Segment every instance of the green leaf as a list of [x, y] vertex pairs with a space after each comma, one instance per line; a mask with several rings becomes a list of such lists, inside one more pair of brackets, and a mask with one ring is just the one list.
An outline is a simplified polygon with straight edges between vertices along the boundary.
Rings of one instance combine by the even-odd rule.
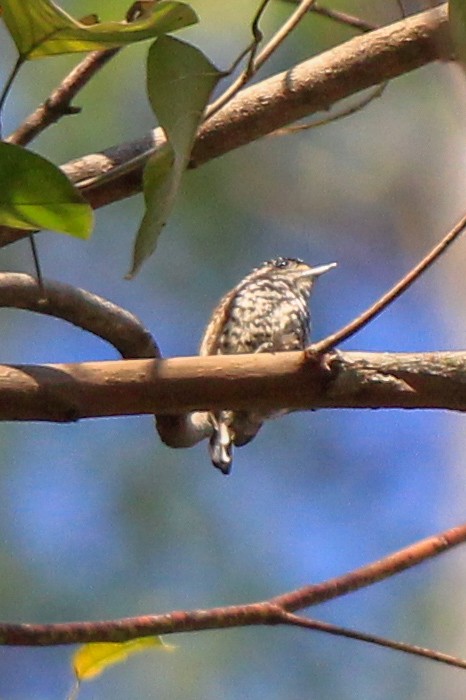
[[137, 235], [133, 255], [133, 265], [128, 277], [132, 277], [155, 249], [158, 237], [173, 207], [183, 173], [187, 166], [195, 137], [211, 94], [218, 81], [223, 75], [205, 56], [200, 50], [186, 43], [168, 36], [162, 36], [151, 46], [148, 56], [147, 86], [150, 103], [155, 114], [168, 139], [168, 146], [148, 160], [144, 174], [144, 191], [146, 211]]
[[91, 207], [59, 168], [42, 157], [16, 145], [0, 142], [0, 224], [17, 228], [32, 230], [45, 228], [70, 234], [82, 238], [87, 238], [92, 230], [93, 214]]
[[49, 0], [1, 0], [1, 12], [6, 25], [15, 43], [22, 60], [38, 58], [58, 54], [114, 48], [130, 43], [155, 37], [198, 22], [197, 16], [189, 5], [169, 0], [162, 0], [153, 4], [150, 10], [146, 11], [141, 18], [131, 22], [109, 22], [89, 24], [77, 21]]
[[449, 22], [450, 30], [457, 57], [460, 60], [464, 67], [466, 67], [466, 5], [465, 0], [450, 0], [449, 5]]
[[177, 191], [176, 174], [174, 166], [175, 158], [172, 147], [167, 143], [150, 158], [145, 167], [143, 177], [143, 184], [145, 204], [145, 212], [136, 237], [133, 253], [133, 266], [126, 278], [130, 279], [138, 270], [142, 264], [154, 251], [158, 235], [164, 226], [173, 205], [173, 201]]
[[126, 661], [129, 656], [142, 651], [155, 647], [162, 648], [167, 651], [173, 650], [173, 646], [164, 644], [161, 638], [156, 636], [140, 638], [121, 643], [91, 643], [83, 646], [73, 655], [72, 662], [74, 672], [78, 681], [89, 680], [100, 674], [109, 666]]
[[224, 74], [218, 70], [200, 50], [189, 44], [169, 36], [163, 36], [152, 44], [148, 53], [147, 76], [147, 87], [150, 104], [160, 124], [164, 130], [175, 152], [179, 166], [183, 167], [189, 157], [196, 132], [211, 94], [218, 81]]

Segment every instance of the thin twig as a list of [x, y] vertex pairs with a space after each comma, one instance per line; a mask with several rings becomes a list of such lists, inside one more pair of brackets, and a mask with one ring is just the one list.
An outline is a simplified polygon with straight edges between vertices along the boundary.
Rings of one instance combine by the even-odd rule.
[[240, 55], [234, 62], [228, 73], [232, 73], [245, 55], [249, 54], [248, 64], [237, 79], [225, 90], [223, 94], [208, 107], [205, 113], [205, 121], [218, 111], [230, 100], [235, 96], [254, 74], [255, 70], [254, 68], [258, 47], [263, 38], [259, 25], [260, 20], [270, 0], [263, 0], [256, 13], [251, 24], [251, 28], [253, 39], [251, 43]]
[[[311, 7], [311, 12], [321, 15], [334, 21], [348, 26], [363, 32], [369, 32], [379, 27], [375, 25], [357, 17], [341, 11], [327, 8], [316, 3]], [[292, 2], [296, 0], [286, 0]]]
[[[309, 12], [320, 15], [334, 21], [345, 25], [363, 32], [371, 31], [377, 28], [379, 26], [373, 24], [353, 15], [319, 5], [316, 1], [309, 10]], [[299, 0], [283, 0], [294, 5], [298, 4]]]
[[283, 42], [297, 26], [315, 2], [315, 0], [301, 0], [301, 2], [295, 11], [275, 34], [257, 57], [255, 63], [254, 68], [256, 72], [271, 56], [279, 47]]
[[378, 560], [342, 575], [323, 582], [302, 587], [289, 593], [282, 594], [268, 601], [270, 603], [291, 612], [326, 602], [365, 588], [436, 557], [458, 545], [466, 542], [466, 522], [455, 527], [418, 541]]
[[41, 132], [64, 116], [78, 113], [80, 108], [72, 107], [71, 103], [78, 93], [105, 64], [119, 52], [119, 47], [107, 50], [91, 52], [65, 77], [61, 83], [39, 107], [21, 123], [6, 140], [7, 142], [23, 146], [31, 142]]
[[[280, 129], [270, 135], [272, 136], [279, 136], [288, 135], [329, 124], [352, 115], [362, 110], [374, 100], [381, 97], [389, 82], [384, 82], [366, 97], [359, 102], [336, 114], [318, 120], [311, 123], [294, 125]], [[319, 13], [333, 20], [341, 22], [365, 32], [376, 29], [377, 25], [370, 24], [356, 17], [324, 8], [314, 4], [309, 10], [315, 13]], [[404, 9], [400, 1], [396, 0], [400, 10], [401, 16], [405, 17]], [[287, 0], [290, 2], [297, 0]]]
[[44, 283], [38, 252], [38, 250], [35, 238], [35, 234], [33, 232], [29, 234], [29, 241], [32, 253], [35, 270], [41, 298], [38, 300], [41, 302], [46, 300], [46, 293]]
[[283, 623], [289, 624], [304, 628], [322, 632], [332, 635], [353, 639], [414, 655], [459, 668], [466, 669], [466, 660], [454, 656], [416, 645], [395, 641], [375, 635], [365, 633], [331, 624], [326, 622], [306, 618], [288, 613], [284, 613]]
[[2, 125], [3, 111], [4, 105], [10, 90], [15, 79], [23, 63], [23, 59], [19, 56], [13, 68], [8, 77], [6, 82], [0, 95], [0, 137], [1, 139], [2, 132], [1, 123]]
[[466, 226], [466, 215], [464, 215], [444, 237], [441, 241], [432, 248], [430, 252], [387, 292], [368, 309], [344, 327], [321, 341], [310, 346], [306, 351], [314, 358], [316, 354], [323, 354], [345, 341], [358, 332], [383, 311], [408, 289], [428, 268], [432, 266], [447, 249], [460, 235]]
[[298, 24], [308, 11], [310, 7], [314, 4], [315, 0], [301, 0], [300, 5], [276, 33], [256, 58], [250, 63], [245, 71], [227, 89], [216, 101], [214, 101], [206, 111], [205, 120], [210, 118], [229, 102], [256, 73], [278, 48]]
[[293, 125], [288, 127], [283, 128], [271, 133], [270, 136], [277, 136], [290, 135], [299, 132], [326, 125], [355, 114], [363, 109], [376, 99], [381, 97], [389, 82], [385, 82], [377, 87], [367, 96], [356, 104], [349, 107], [345, 110], [333, 115], [314, 121], [310, 123]]
[[245, 72], [248, 77], [252, 74], [257, 53], [259, 46], [263, 39], [263, 34], [260, 28], [260, 21], [270, 0], [263, 0], [251, 24], [251, 31], [253, 36], [253, 40], [250, 52], [248, 63]]
[[405, 8], [404, 8], [402, 0], [395, 0], [395, 2], [398, 7], [400, 14], [401, 17], [403, 18], [407, 17], [406, 16]]
[[[8, 138], [8, 142], [24, 146], [50, 125], [58, 121], [62, 116], [80, 113], [81, 109], [77, 107], [73, 107], [71, 103], [78, 93], [108, 61], [121, 51], [122, 46], [109, 49], [92, 51], [70, 72], [44, 103], [37, 108]], [[146, 14], [143, 3], [135, 3], [129, 8], [125, 18], [127, 23], [134, 22]]]
[[[46, 646], [94, 642], [121, 642], [140, 637], [181, 633], [205, 630], [235, 628], [250, 626], [282, 624], [284, 612], [278, 601], [293, 597], [293, 592], [273, 599], [254, 603], [198, 610], [180, 611], [114, 620], [75, 622], [51, 624], [21, 624], [0, 622], [0, 646]], [[466, 538], [466, 525], [462, 525], [416, 543], [400, 551], [353, 572], [358, 579], [358, 585], [352, 589], [367, 587], [377, 581], [414, 566], [425, 560], [464, 542]], [[347, 591], [338, 586], [339, 578], [312, 587], [326, 592], [326, 600], [343, 595]], [[398, 567], [393, 567], [393, 561], [402, 557]], [[351, 576], [351, 572], [343, 577], [345, 581]], [[310, 604], [305, 601], [301, 608]], [[381, 575], [385, 568], [385, 576]]]

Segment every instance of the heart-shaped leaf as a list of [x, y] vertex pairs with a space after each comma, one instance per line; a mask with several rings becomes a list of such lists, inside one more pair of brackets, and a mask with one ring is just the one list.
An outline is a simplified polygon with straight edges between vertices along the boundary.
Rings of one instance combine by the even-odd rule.
[[22, 147], [6, 143], [0, 142], [0, 224], [28, 230], [49, 229], [70, 234], [82, 238], [87, 238], [92, 230], [93, 214], [91, 207], [59, 168], [42, 157]]

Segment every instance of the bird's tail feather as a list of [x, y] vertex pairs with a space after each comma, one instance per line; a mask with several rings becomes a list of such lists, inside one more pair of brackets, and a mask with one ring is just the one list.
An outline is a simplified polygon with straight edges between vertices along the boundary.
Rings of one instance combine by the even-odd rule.
[[210, 438], [209, 447], [210, 455], [213, 465], [220, 470], [223, 474], [228, 475], [231, 471], [233, 452], [233, 436], [229, 426], [229, 421], [221, 414], [211, 414], [211, 419], [213, 430], [212, 434]]

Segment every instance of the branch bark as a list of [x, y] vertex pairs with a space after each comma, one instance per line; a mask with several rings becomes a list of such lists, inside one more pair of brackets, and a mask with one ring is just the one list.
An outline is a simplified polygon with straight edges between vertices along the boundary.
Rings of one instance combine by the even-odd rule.
[[[252, 626], [285, 624], [289, 621], [284, 613], [313, 606], [361, 589], [411, 568], [459, 545], [466, 541], [466, 525], [462, 524], [409, 546], [379, 560], [327, 581], [295, 590], [262, 602], [200, 610], [182, 611], [105, 621], [60, 623], [54, 624], [28, 624], [0, 623], [0, 645], [29, 646], [44, 646], [96, 642], [121, 642], [143, 636], [172, 634], [184, 632]], [[454, 659], [442, 655], [448, 664]]]
[[[196, 167], [208, 161], [265, 136], [299, 119], [330, 108], [334, 104], [361, 91], [409, 72], [438, 59], [451, 57], [452, 53], [448, 33], [447, 4], [360, 36], [244, 90], [202, 126], [195, 142], [190, 167]], [[94, 209], [140, 192], [142, 170], [149, 154], [164, 144], [165, 138], [161, 130], [156, 129], [140, 139], [108, 149], [100, 153], [88, 155], [64, 165], [63, 169], [73, 182], [79, 185]], [[2, 227], [0, 231], [0, 246], [13, 242], [24, 235], [20, 232]], [[99, 181], [100, 176], [115, 171], [115, 176]]]
[[0, 272], [0, 308], [11, 308], [22, 309], [51, 316], [68, 322], [99, 337], [110, 344], [125, 358], [161, 358], [161, 353], [151, 334], [133, 314], [105, 299], [85, 290], [64, 283], [43, 279], [40, 284], [34, 277], [22, 273]]
[[132, 360], [67, 364], [0, 366], [0, 420], [69, 422], [84, 418], [144, 414], [166, 415], [225, 408], [240, 410], [250, 409], [252, 400], [256, 410], [297, 410], [323, 408], [369, 408], [440, 409], [466, 411], [466, 352], [418, 353], [371, 353], [353, 352], [328, 354], [320, 360], [306, 360], [303, 352], [288, 353], [177, 358], [165, 360]]

